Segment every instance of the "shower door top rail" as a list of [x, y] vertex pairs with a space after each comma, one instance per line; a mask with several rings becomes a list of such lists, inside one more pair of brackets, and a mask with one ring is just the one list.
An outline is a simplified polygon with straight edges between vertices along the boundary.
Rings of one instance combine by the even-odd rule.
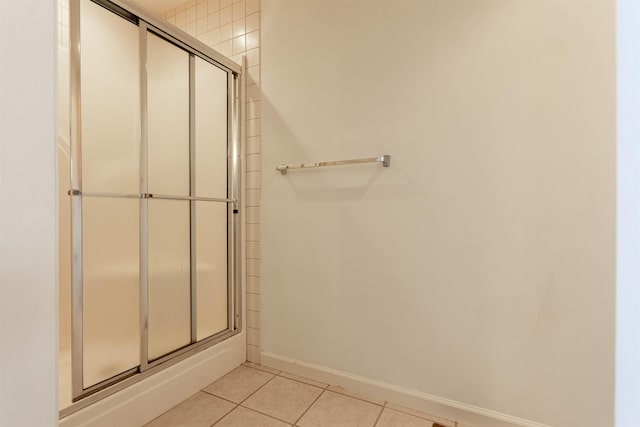
[[282, 175], [286, 175], [289, 169], [305, 169], [330, 166], [338, 166], [354, 164], [371, 163], [382, 163], [383, 167], [389, 167], [391, 155], [382, 155], [377, 157], [346, 160], [330, 161], [298, 164], [294, 165], [290, 164], [279, 164], [276, 168]]

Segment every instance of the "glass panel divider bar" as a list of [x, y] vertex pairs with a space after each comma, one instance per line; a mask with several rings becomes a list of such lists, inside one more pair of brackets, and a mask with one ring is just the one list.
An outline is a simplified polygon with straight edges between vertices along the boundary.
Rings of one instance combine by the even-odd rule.
[[[242, 190], [242, 170], [241, 155], [242, 149], [241, 142], [243, 140], [246, 123], [245, 122], [245, 114], [246, 104], [245, 99], [246, 73], [234, 74], [230, 73], [234, 82], [234, 113], [231, 126], [233, 137], [233, 158], [232, 197], [236, 200], [233, 217], [234, 221], [234, 225], [232, 229], [232, 242], [234, 250], [232, 254], [234, 262], [232, 273], [234, 277], [235, 290], [234, 319], [233, 330], [242, 330], [242, 275], [241, 271], [242, 265], [242, 247], [245, 246], [238, 243], [244, 238], [241, 227], [241, 215], [245, 215], [243, 211], [244, 206], [239, 206], [240, 194]], [[247, 70], [247, 61], [246, 56], [242, 55], [242, 70]]]
[[[227, 272], [227, 327], [232, 330], [235, 323], [235, 301], [236, 297], [233, 292], [234, 270], [234, 255], [235, 246], [234, 241], [235, 219], [237, 208], [237, 204], [227, 207]], [[233, 122], [235, 107], [235, 94], [234, 75], [228, 72], [227, 77], [227, 191], [233, 194], [234, 186], [233, 167], [234, 169], [234, 133]]]
[[[233, 197], [237, 200], [245, 200], [240, 198], [242, 187], [242, 174], [244, 173], [241, 160], [242, 158], [242, 143], [246, 130], [246, 119], [245, 112], [247, 107], [246, 96], [246, 90], [247, 74], [245, 72], [238, 74], [234, 74], [236, 99], [234, 112], [233, 125], [233, 135], [234, 139], [233, 144], [233, 178], [234, 182], [233, 189]], [[242, 320], [242, 278], [246, 276], [242, 274], [242, 249], [245, 245], [239, 243], [246, 237], [242, 234], [241, 223], [241, 219], [244, 214], [244, 206], [242, 206], [243, 210], [240, 210], [241, 206], [236, 201], [236, 209], [238, 213], [234, 215], [235, 225], [233, 228], [233, 244], [236, 245], [234, 255], [235, 268], [233, 272], [235, 283], [235, 293], [236, 297], [235, 310], [235, 330], [241, 331], [243, 327]], [[247, 58], [244, 54], [242, 57], [242, 70], [247, 70]]]
[[[72, 235], [72, 346], [72, 401], [82, 395], [83, 387], [83, 323], [82, 254], [82, 197], [71, 197]], [[71, 141], [71, 187], [80, 192], [82, 188], [82, 166], [81, 161], [82, 151], [81, 136], [81, 94], [80, 21], [80, 0], [70, 0], [70, 109], [71, 127], [70, 131]]]
[[189, 135], [190, 175], [190, 247], [191, 282], [190, 280], [191, 302], [191, 343], [197, 342], [197, 280], [196, 227], [196, 201], [191, 199], [196, 197], [196, 147], [195, 140], [196, 136], [195, 99], [195, 57], [193, 53], [190, 53], [189, 60]]
[[[148, 308], [149, 292], [148, 269], [148, 197], [141, 197], [140, 204], [140, 318], [140, 373], [148, 370], [149, 334], [149, 323]], [[143, 21], [139, 21], [139, 53], [140, 91], [140, 190], [141, 196], [147, 194], [148, 190], [148, 92], [147, 69], [147, 24]]]

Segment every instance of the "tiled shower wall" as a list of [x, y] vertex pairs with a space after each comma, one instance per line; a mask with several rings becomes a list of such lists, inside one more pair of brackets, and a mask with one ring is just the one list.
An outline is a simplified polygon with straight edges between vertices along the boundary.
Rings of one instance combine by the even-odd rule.
[[161, 16], [167, 21], [200, 40], [219, 52], [241, 64], [243, 55], [246, 55], [248, 64], [246, 123], [247, 136], [245, 169], [247, 220], [246, 248], [247, 284], [247, 359], [252, 362], [260, 363], [260, 247], [261, 151], [260, 92], [260, 0], [191, 0], [176, 8], [167, 11]]

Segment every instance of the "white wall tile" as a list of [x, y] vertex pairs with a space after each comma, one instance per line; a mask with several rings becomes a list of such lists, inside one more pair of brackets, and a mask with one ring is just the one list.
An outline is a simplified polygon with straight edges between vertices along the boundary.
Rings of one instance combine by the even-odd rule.
[[260, 313], [257, 311], [247, 310], [247, 327], [255, 328], [259, 330], [261, 325], [260, 320]]
[[247, 136], [250, 137], [255, 136], [259, 136], [261, 133], [261, 120], [259, 119], [250, 119], [252, 120], [248, 120], [247, 127]]
[[196, 9], [197, 19], [206, 18], [206, 17], [208, 13], [207, 8], [207, 4], [206, 0], [198, 3]]
[[243, 34], [242, 36], [236, 37], [232, 39], [232, 53], [234, 54], [243, 53], [245, 50], [245, 37]]
[[[260, 66], [254, 66], [252, 67], [248, 67], [247, 71], [248, 73], [248, 77], [250, 84], [259, 84], [260, 82]], [[247, 44], [248, 42], [248, 36], [247, 34]], [[253, 118], [259, 118], [257, 117], [250, 117]]]
[[249, 32], [258, 30], [260, 27], [260, 15], [259, 13], [255, 13], [246, 17], [246, 31]]
[[254, 31], [250, 33], [247, 33], [246, 38], [246, 45], [247, 50], [253, 49], [258, 47], [259, 45], [259, 31]]
[[260, 5], [260, 1], [258, 0], [246, 0], [245, 12], [247, 15], [252, 14], [259, 11]]
[[220, 7], [220, 1], [218, 0], [208, 0], [207, 3], [207, 9], [209, 14], [219, 11]]
[[195, 7], [191, 7], [187, 8], [186, 13], [186, 23], [188, 24], [192, 22], [196, 21], [197, 18], [196, 7], [194, 6]]
[[247, 207], [246, 210], [246, 219], [247, 223], [251, 223], [253, 224], [260, 223], [260, 209], [257, 207]]
[[220, 25], [220, 17], [219, 12], [216, 11], [216, 12], [208, 14], [207, 19], [207, 24], [210, 30], [211, 29], [218, 28]]
[[181, 11], [177, 13], [176, 12], [175, 21], [175, 25], [179, 27], [179, 28], [183, 28], [186, 24], [186, 15], [185, 11]]
[[261, 64], [260, 63], [260, 51], [258, 47], [257, 49], [255, 49], [247, 50], [247, 54], [246, 52], [248, 65], [249, 67], [253, 66]]
[[261, 169], [261, 155], [259, 154], [250, 154], [252, 155], [247, 155], [247, 171], [253, 172], [256, 171], [260, 171]]
[[213, 46], [214, 45], [219, 43], [220, 41], [220, 30], [219, 28], [215, 28], [209, 31], [209, 45]]
[[196, 34], [198, 35], [206, 33], [208, 31], [207, 18], [205, 17], [201, 18], [196, 21]]
[[243, 0], [239, 0], [238, 2], [234, 3], [232, 7], [233, 11], [232, 13], [233, 17], [234, 20], [242, 18], [243, 20], [245, 17], [245, 1]]
[[261, 235], [260, 224], [247, 224], [247, 240], [248, 242], [253, 241], [260, 241]]
[[[228, 41], [223, 41], [219, 46], [219, 52], [226, 56], [230, 56], [232, 53], [232, 41], [230, 40], [226, 40]], [[222, 35], [222, 30], [221, 33]]]
[[242, 36], [246, 34], [245, 25], [245, 21], [244, 16], [243, 18], [234, 20], [232, 24], [232, 29], [233, 37]]
[[246, 180], [247, 182], [247, 189], [257, 188], [261, 188], [261, 172], [249, 172], [248, 171]]
[[228, 23], [220, 26], [220, 38], [221, 42], [230, 41], [232, 38], [232, 24]]
[[260, 294], [261, 292], [261, 278], [256, 276], [248, 276], [247, 279], [247, 292], [249, 293], [256, 294]]
[[260, 296], [257, 294], [247, 294], [247, 299], [246, 297], [247, 305], [247, 309], [249, 310], [256, 311], [260, 311]]
[[220, 21], [221, 25], [231, 23], [232, 21], [232, 7], [228, 7], [222, 8], [220, 11]]
[[260, 243], [258, 242], [248, 242], [247, 245], [247, 257], [249, 258], [256, 259], [260, 259]]
[[247, 345], [247, 361], [259, 364], [261, 361], [261, 348], [253, 345]]
[[260, 331], [257, 329], [249, 327], [247, 327], [247, 343], [251, 345], [261, 346], [260, 345]]
[[[261, 104], [260, 106], [260, 101], [255, 101], [251, 102], [248, 102], [247, 109], [247, 120], [259, 118], [261, 117], [260, 112]], [[260, 68], [258, 67], [250, 67], [253, 68]], [[259, 75], [259, 70], [257, 72]]]
[[187, 23], [186, 28], [186, 32], [191, 35], [194, 36], [196, 35], [196, 28], [197, 30], [196, 22], [194, 21], [190, 23]]
[[261, 139], [258, 135], [257, 137], [251, 137], [247, 139], [247, 154], [254, 154], [261, 153]]
[[247, 206], [260, 206], [261, 202], [261, 189], [248, 189], [247, 192], [246, 198]]
[[259, 277], [261, 274], [261, 261], [256, 259], [247, 259], [246, 263], [247, 265], [247, 275], [251, 276], [255, 276]]

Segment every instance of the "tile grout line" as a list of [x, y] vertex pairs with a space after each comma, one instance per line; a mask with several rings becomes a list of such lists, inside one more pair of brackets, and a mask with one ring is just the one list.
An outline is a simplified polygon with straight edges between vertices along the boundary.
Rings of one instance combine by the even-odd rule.
[[238, 404], [241, 407], [252, 411], [268, 417], [278, 421], [283, 422], [286, 424], [291, 425], [288, 421], [283, 420], [249, 407], [244, 405], [243, 404], [259, 391], [263, 388], [269, 383], [273, 381], [280, 374], [274, 374], [271, 372], [261, 370], [250, 366], [242, 365], [243, 366], [262, 372], [268, 373], [274, 376], [266, 382]]
[[[323, 390], [327, 390], [330, 385], [331, 384], [327, 384], [323, 387], [298, 380], [284, 376], [280, 375], [285, 371], [281, 371], [276, 375], [282, 378], [291, 380], [300, 383], [322, 389]], [[299, 375], [299, 378], [303, 378], [322, 384], [326, 384], [304, 377], [300, 377]], [[296, 375], [291, 373], [285, 372], [290, 375]]]
[[376, 427], [380, 419], [382, 414], [384, 411], [386, 407], [386, 402], [385, 400], [385, 405], [381, 407], [381, 409], [372, 427]]
[[282, 422], [288, 425], [292, 425], [287, 421], [280, 419], [268, 414], [264, 413], [252, 408], [246, 407], [248, 406], [238, 405], [239, 406], [243, 408], [267, 417], [277, 421]]
[[298, 425], [298, 424], [300, 421], [315, 404], [320, 398], [327, 390], [326, 388], [324, 389], [322, 389], [322, 391], [311, 404], [301, 415], [293, 424], [294, 425]]
[[[202, 391], [211, 395], [222, 399], [231, 403], [235, 404], [235, 407], [219, 420], [214, 423], [211, 427], [215, 426], [215, 424], [217, 424], [223, 419], [227, 417], [228, 415], [239, 407], [247, 400], [266, 385], [267, 384], [273, 380], [276, 376], [275, 374], [274, 376], [267, 381], [239, 403], [236, 403], [224, 398], [222, 398], [211, 393], [204, 391], [204, 388]], [[243, 406], [241, 407], [245, 408], [247, 407]], [[266, 371], [262, 371], [260, 372], [264, 372]], [[248, 408], [246, 409], [250, 409], [252, 408]], [[259, 411], [254, 411], [257, 412]], [[267, 414], [262, 414], [265, 415]]]
[[[268, 381], [260, 387], [238, 405], [274, 419], [285, 423], [291, 425], [296, 425], [297, 423], [307, 412], [315, 403], [326, 390], [329, 385], [327, 384], [324, 388], [286, 377], [280, 375], [285, 371], [278, 371], [277, 375], [272, 372], [264, 371], [260, 369], [250, 366], [242, 365], [262, 372], [270, 373], [275, 376]], [[317, 388], [323, 390], [320, 394], [309, 406], [297, 420], [292, 424], [287, 421], [280, 419], [268, 414], [259, 411], [246, 406], [242, 405], [247, 400], [270, 382], [277, 377], [284, 379], [289, 380], [305, 385]]]
[[[228, 416], [232, 412], [236, 410], [239, 405], [240, 404], [235, 404], [235, 406], [222, 417], [211, 425], [210, 427], [214, 427], [215, 425], [219, 423]], [[225, 401], [227, 401], [226, 398]], [[214, 396], [217, 397], [219, 396]]]
[[373, 402], [370, 400], [368, 400], [364, 397], [358, 397], [342, 392], [335, 390], [331, 390], [327, 388], [328, 391], [347, 397], [362, 401], [366, 403], [372, 404], [380, 407], [385, 408], [387, 404], [386, 400], [382, 405], [378, 403]]

